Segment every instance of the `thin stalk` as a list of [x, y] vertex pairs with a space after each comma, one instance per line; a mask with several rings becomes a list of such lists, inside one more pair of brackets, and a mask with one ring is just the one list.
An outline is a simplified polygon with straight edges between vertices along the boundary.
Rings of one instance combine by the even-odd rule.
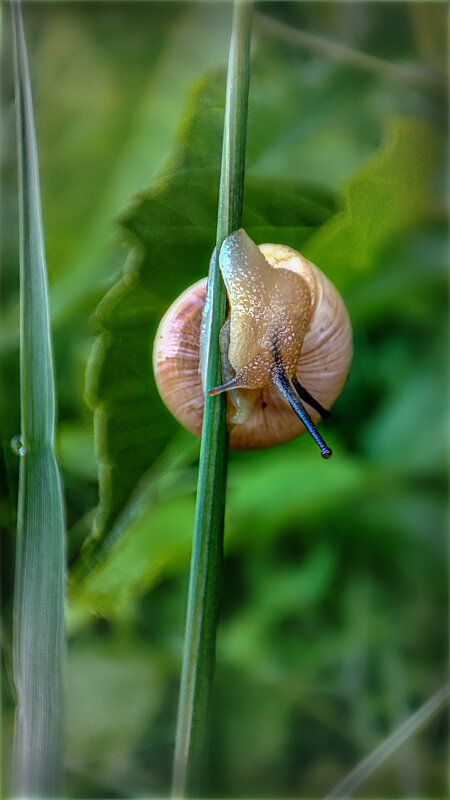
[[62, 775], [63, 703], [63, 667], [65, 651], [64, 608], [65, 582], [65, 535], [62, 488], [54, 453], [55, 407], [55, 392], [41, 205], [37, 146], [26, 48], [20, 4], [15, 1], [12, 5], [18, 145], [20, 237], [20, 362], [21, 384], [21, 443], [17, 448], [21, 457], [19, 487], [18, 532], [14, 616], [14, 676], [17, 694], [13, 776], [15, 796], [31, 798], [61, 798]]
[[448, 682], [442, 687], [417, 710], [412, 714], [391, 734], [385, 738], [377, 748], [365, 758], [332, 790], [326, 796], [323, 800], [334, 800], [338, 798], [347, 798], [351, 795], [389, 758], [412, 736], [416, 734], [436, 714], [448, 706], [450, 694], [450, 684]]
[[418, 67], [410, 67], [394, 63], [360, 51], [338, 42], [330, 40], [318, 35], [288, 25], [259, 12], [255, 17], [255, 27], [263, 33], [274, 36], [289, 45], [305, 49], [352, 66], [374, 73], [391, 80], [398, 80], [420, 89], [444, 92], [448, 91], [448, 82], [445, 76], [433, 71], [427, 71]]
[[[204, 749], [209, 697], [214, 673], [216, 632], [221, 584], [228, 441], [226, 422], [226, 399], [224, 395], [210, 397], [206, 391], [198, 480], [196, 518], [191, 565], [187, 615], [176, 737], [173, 777], [173, 796], [180, 797], [194, 793], [198, 788]], [[206, 371], [207, 388], [221, 384], [221, 367], [219, 335], [227, 315], [227, 298], [218, 263], [218, 254], [225, 237], [242, 226], [242, 214], [250, 61], [251, 24], [253, 2], [234, 2], [233, 21], [228, 70], [216, 245], [208, 280], [208, 302], [211, 308], [208, 336], [208, 359]]]

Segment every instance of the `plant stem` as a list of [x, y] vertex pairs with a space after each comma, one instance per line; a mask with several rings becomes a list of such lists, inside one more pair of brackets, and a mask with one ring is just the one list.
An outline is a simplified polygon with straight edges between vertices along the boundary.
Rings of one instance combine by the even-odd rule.
[[409, 738], [417, 733], [424, 725], [428, 723], [435, 714], [448, 707], [450, 695], [450, 683], [448, 682], [442, 687], [418, 709], [413, 713], [392, 733], [388, 736], [344, 778], [338, 784], [334, 789], [327, 794], [324, 800], [337, 800], [337, 798], [347, 798], [357, 790], [361, 785], [374, 772], [404, 744]]
[[[218, 615], [223, 553], [223, 537], [228, 441], [226, 422], [226, 399], [224, 395], [211, 398], [206, 392], [198, 480], [196, 518], [191, 566], [184, 650], [177, 724], [173, 777], [173, 796], [180, 797], [197, 792], [203, 756], [209, 697], [214, 673], [216, 631]], [[228, 69], [216, 246], [211, 265], [208, 282], [208, 301], [211, 307], [206, 385], [210, 387], [221, 384], [221, 368], [219, 334], [227, 315], [227, 298], [218, 263], [218, 254], [223, 241], [230, 233], [241, 227], [242, 215], [250, 60], [251, 19], [253, 3], [243, 1], [234, 3], [233, 23]]]
[[434, 71], [429, 71], [416, 67], [410, 67], [387, 61], [383, 59], [360, 51], [338, 42], [330, 40], [318, 35], [287, 25], [264, 14], [258, 12], [255, 16], [255, 27], [264, 34], [275, 36], [281, 41], [289, 45], [309, 50], [327, 58], [334, 59], [348, 65], [380, 75], [390, 80], [399, 80], [419, 89], [447, 92], [448, 88], [448, 82], [446, 76]]
[[20, 3], [15, 1], [12, 6], [17, 116], [20, 224], [20, 344], [22, 442], [19, 452], [21, 456], [19, 494], [18, 531], [14, 615], [14, 676], [17, 693], [14, 762], [14, 791], [16, 796], [27, 797], [61, 798], [63, 721], [63, 668], [65, 653], [64, 605], [65, 583], [65, 534], [62, 489], [54, 452], [55, 408], [55, 393], [39, 178], [38, 155], [27, 57]]

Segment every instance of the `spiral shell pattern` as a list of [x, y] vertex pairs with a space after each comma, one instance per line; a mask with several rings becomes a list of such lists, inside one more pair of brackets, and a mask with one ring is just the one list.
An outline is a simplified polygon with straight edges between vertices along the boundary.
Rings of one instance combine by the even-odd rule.
[[[338, 291], [327, 277], [317, 267], [291, 248], [276, 244], [263, 244], [258, 247], [272, 267], [292, 270], [300, 274], [307, 284], [311, 293], [312, 312], [296, 371], [297, 379], [324, 408], [329, 409], [341, 392], [350, 367], [352, 356], [352, 331], [347, 309]], [[181, 424], [197, 435], [201, 435], [204, 400], [199, 361], [201, 320], [206, 294], [206, 278], [187, 289], [171, 306], [160, 323], [154, 344], [154, 370], [159, 391], [165, 404]], [[246, 423], [230, 425], [230, 446], [234, 449], [261, 449], [290, 441], [305, 432], [305, 427], [276, 389], [270, 386], [260, 389], [241, 390], [250, 394], [254, 410]], [[315, 423], [321, 416], [305, 402], [304, 404]], [[230, 418], [233, 408], [229, 397]]]

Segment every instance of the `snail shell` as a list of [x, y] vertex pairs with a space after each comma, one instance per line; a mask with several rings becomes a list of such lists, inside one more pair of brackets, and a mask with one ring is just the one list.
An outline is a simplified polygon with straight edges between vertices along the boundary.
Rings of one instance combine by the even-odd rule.
[[[226, 239], [220, 253], [220, 265], [231, 303], [230, 321], [222, 328], [225, 344], [221, 341], [224, 378], [232, 377], [222, 386], [210, 390], [211, 395], [228, 390], [228, 420], [230, 427], [230, 446], [235, 449], [253, 449], [264, 448], [290, 441], [311, 428], [294, 413], [288, 402], [294, 405], [277, 383], [280, 368], [290, 386], [297, 381], [310, 397], [313, 406], [306, 399], [307, 419], [316, 421], [323, 416], [341, 392], [349, 370], [352, 356], [352, 333], [348, 312], [338, 291], [321, 270], [292, 248], [277, 244], [255, 245], [241, 229]], [[182, 424], [197, 435], [201, 435], [204, 401], [200, 357], [200, 342], [203, 309], [206, 296], [207, 279], [203, 279], [187, 289], [171, 306], [160, 323], [154, 345], [154, 369], [159, 392], [167, 407]], [[332, 451], [321, 446], [323, 456], [328, 457]]]

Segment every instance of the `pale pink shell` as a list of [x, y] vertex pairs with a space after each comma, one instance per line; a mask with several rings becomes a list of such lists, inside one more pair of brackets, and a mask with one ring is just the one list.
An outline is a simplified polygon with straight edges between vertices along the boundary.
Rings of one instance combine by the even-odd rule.
[[[310, 286], [313, 311], [310, 324], [305, 337], [297, 372], [298, 380], [322, 406], [329, 409], [341, 392], [350, 367], [352, 356], [352, 332], [348, 313], [339, 292], [320, 270], [296, 251], [284, 245], [264, 244], [259, 246], [268, 262], [273, 266], [292, 270], [300, 274]], [[158, 389], [165, 404], [181, 424], [196, 434], [201, 435], [204, 400], [199, 369], [199, 354], [201, 319], [206, 292], [206, 279], [202, 279], [184, 292], [171, 306], [162, 320], [157, 332], [154, 349], [154, 368]], [[230, 446], [235, 449], [252, 449], [265, 448], [292, 440], [305, 432], [303, 424], [276, 389], [269, 387], [255, 391], [256, 399], [252, 415], [244, 424], [230, 426]], [[305, 403], [306, 408], [316, 423], [320, 418], [319, 414]]]

